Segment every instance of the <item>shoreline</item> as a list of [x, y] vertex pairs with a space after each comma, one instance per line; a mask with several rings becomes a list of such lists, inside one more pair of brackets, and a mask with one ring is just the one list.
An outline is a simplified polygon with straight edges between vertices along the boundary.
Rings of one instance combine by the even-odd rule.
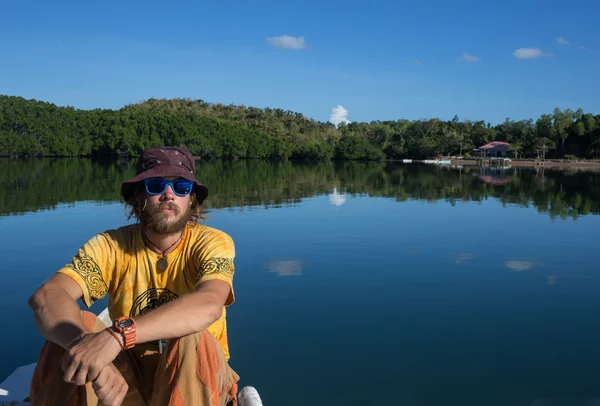
[[[600, 170], [600, 160], [579, 161], [575, 160], [547, 160], [543, 161], [531, 159], [516, 160], [512, 159], [508, 166], [510, 168], [518, 167], [525, 168], [541, 168], [564, 169], [593, 170]], [[450, 163], [446, 162], [441, 163], [433, 162], [427, 160], [415, 159], [397, 159], [395, 160], [384, 160], [384, 162], [404, 164], [423, 164], [445, 166], [461, 166], [476, 167], [480, 166], [475, 159], [444, 159], [444, 161], [450, 161]], [[502, 169], [500, 167], [481, 166], [487, 168], [491, 168]]]
[[[380, 162], [394, 164], [408, 164], [450, 166], [464, 166], [475, 167], [479, 166], [476, 159], [460, 159], [444, 158], [442, 163], [438, 162], [434, 159], [388, 159], [376, 160], [354, 159], [350, 160], [342, 159], [317, 160], [295, 159], [276, 159], [254, 158], [228, 159], [223, 158], [205, 159], [194, 156], [194, 160], [207, 162], [216, 161], [251, 161], [280, 162], [284, 161], [305, 163], [310, 162], [316, 163], [325, 162], [371, 162], [375, 163]], [[600, 170], [600, 160], [569, 160], [551, 159], [543, 161], [531, 159], [522, 159], [518, 160], [512, 159], [507, 167], [568, 169], [591, 170]], [[122, 159], [133, 159], [136, 157], [130, 156], [89, 156], [85, 155], [81, 156], [24, 156], [4, 155], [0, 154], [0, 159], [15, 160], [48, 159], [89, 159], [95, 161], [116, 161]], [[484, 166], [487, 168], [494, 168], [499, 169], [502, 167]]]
[[[530, 159], [526, 160], [513, 160], [509, 163], [510, 167], [546, 168], [583, 169], [592, 169], [596, 170], [600, 169], [600, 160], [592, 161], [548, 160], [543, 161]], [[478, 166], [476, 160], [467, 159], [463, 160], [452, 160], [452, 165], [474, 166]]]

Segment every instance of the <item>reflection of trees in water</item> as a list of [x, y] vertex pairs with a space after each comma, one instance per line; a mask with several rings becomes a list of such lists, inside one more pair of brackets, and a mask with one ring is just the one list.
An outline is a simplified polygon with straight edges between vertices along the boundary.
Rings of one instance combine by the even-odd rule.
[[[497, 199], [504, 204], [514, 204], [526, 207], [534, 206], [540, 212], [548, 213], [551, 217], [576, 218], [583, 215], [600, 213], [600, 172], [568, 172], [543, 168], [530, 169], [520, 168], [482, 173], [478, 167], [465, 167], [458, 169], [444, 168], [432, 165], [418, 166], [381, 163], [351, 162], [303, 163], [285, 161], [276, 163], [254, 160], [228, 162], [224, 161], [198, 162], [198, 178], [209, 186], [210, 194], [206, 205], [212, 209], [250, 206], [277, 207], [296, 204], [304, 198], [320, 195], [330, 195], [335, 188], [336, 193], [349, 197], [360, 195], [392, 198], [399, 202], [408, 200], [445, 201], [454, 204], [461, 201], [481, 201], [492, 198]], [[130, 159], [109, 162], [86, 159], [45, 159], [11, 160], [3, 157], [0, 161], [0, 206], [3, 215], [55, 208], [59, 204], [88, 200], [99, 201], [120, 201], [120, 185], [122, 180], [134, 176], [135, 160]]]
[[13, 160], [6, 158], [0, 158], [0, 191], [0, 214], [15, 214], [40, 210], [54, 209], [59, 204], [72, 203], [85, 200], [100, 201], [112, 201], [120, 198], [120, 182], [135, 173], [135, 161], [130, 160], [105, 162], [91, 160], [86, 158], [40, 159], [31, 159]]

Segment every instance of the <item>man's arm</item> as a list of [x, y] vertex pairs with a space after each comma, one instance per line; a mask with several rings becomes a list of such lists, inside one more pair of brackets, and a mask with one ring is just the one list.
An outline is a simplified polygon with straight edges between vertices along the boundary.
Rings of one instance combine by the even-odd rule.
[[72, 342], [83, 334], [88, 332], [82, 319], [79, 305], [77, 303], [77, 299], [81, 298], [83, 294], [81, 287], [70, 277], [62, 274], [56, 274], [41, 286], [29, 299], [29, 305], [33, 311], [36, 325], [43, 336], [48, 340], [57, 344], [66, 349], [68, 349], [70, 343]]
[[210, 280], [200, 284], [193, 293], [183, 296], [156, 309], [136, 319], [136, 344], [165, 339], [177, 338], [202, 331], [208, 327], [221, 317], [224, 305], [230, 293], [230, 285], [226, 282], [219, 280]]
[[[157, 340], [181, 337], [204, 330], [221, 317], [223, 307], [230, 294], [230, 284], [220, 280], [209, 280], [199, 284], [195, 291], [166, 304], [136, 319], [136, 344]], [[122, 338], [117, 342], [106, 330], [98, 333], [88, 333], [70, 347], [60, 365], [64, 372], [64, 381], [82, 385], [99, 377], [118, 355], [121, 350]], [[82, 320], [78, 326], [74, 311], [80, 314], [79, 309], [71, 305], [76, 302], [63, 291], [48, 287], [35, 294], [37, 298], [31, 302], [40, 303], [35, 308], [41, 331], [66, 346], [85, 331]], [[58, 327], [66, 325], [76, 327], [70, 329]], [[61, 304], [69, 308], [61, 308]], [[51, 301], [49, 296], [53, 293]]]
[[[79, 285], [71, 277], [61, 274], [55, 274], [52, 278], [42, 285], [29, 299], [29, 304], [33, 311], [36, 324], [40, 332], [46, 339], [55, 343], [68, 350], [71, 343], [84, 334], [91, 332], [86, 329], [77, 300], [82, 297], [83, 293]], [[89, 369], [85, 368], [79, 370], [80, 365], [68, 362], [69, 358], [65, 357], [61, 366], [64, 372], [64, 380], [79, 385], [83, 385], [89, 380], [98, 380], [94, 382], [93, 389], [103, 404], [120, 404], [127, 393], [128, 386], [122, 375], [112, 363], [108, 362], [106, 366], [94, 371], [92, 377], [88, 376]], [[115, 347], [115, 341], [110, 335], [104, 334], [104, 340]], [[97, 350], [94, 357], [100, 358]], [[117, 352], [121, 345], [116, 345]], [[103, 333], [91, 334], [98, 336]]]

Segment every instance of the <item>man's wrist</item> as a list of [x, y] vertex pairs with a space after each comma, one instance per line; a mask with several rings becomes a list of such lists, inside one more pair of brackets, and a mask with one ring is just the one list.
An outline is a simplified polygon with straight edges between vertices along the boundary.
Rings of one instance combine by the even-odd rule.
[[67, 349], [70, 349], [79, 343], [81, 340], [87, 333], [81, 333], [73, 339], [67, 343]]
[[116, 332], [111, 328], [113, 327], [108, 327], [104, 330], [107, 332], [111, 334], [114, 338], [121, 348], [123, 350], [125, 350], [125, 340], [123, 336], [117, 332]]
[[134, 347], [136, 343], [136, 321], [132, 318], [123, 316], [118, 318], [114, 320], [112, 325], [111, 330], [120, 336], [123, 340], [123, 349], [126, 350], [130, 349]]

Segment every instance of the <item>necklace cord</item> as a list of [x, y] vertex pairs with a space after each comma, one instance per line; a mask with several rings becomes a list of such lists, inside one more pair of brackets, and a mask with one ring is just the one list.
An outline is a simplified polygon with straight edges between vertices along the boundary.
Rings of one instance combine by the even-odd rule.
[[180, 242], [183, 236], [183, 232], [182, 232], [177, 240], [170, 246], [165, 250], [163, 250], [159, 249], [156, 245], [149, 240], [147, 236], [143, 233], [142, 234], [144, 241], [148, 243], [158, 250], [159, 251], [161, 256], [164, 257], [169, 250], [178, 243]]

